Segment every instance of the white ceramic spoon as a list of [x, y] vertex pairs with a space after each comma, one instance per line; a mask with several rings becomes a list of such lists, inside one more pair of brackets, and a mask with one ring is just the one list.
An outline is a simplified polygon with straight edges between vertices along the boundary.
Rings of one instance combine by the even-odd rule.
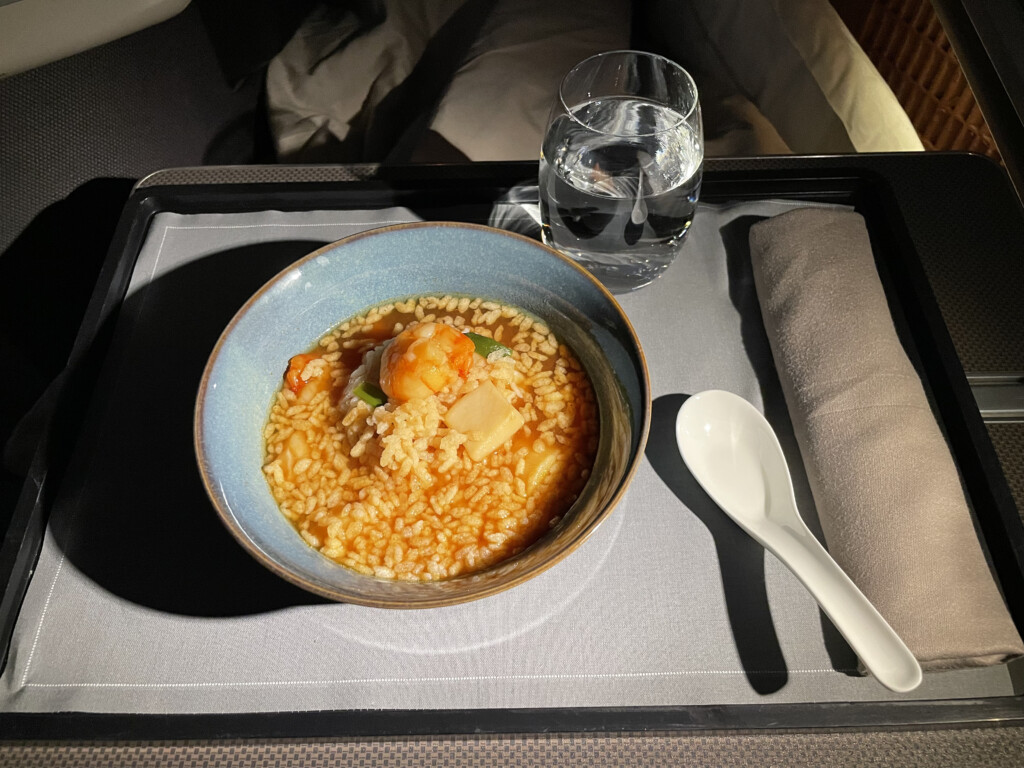
[[700, 485], [731, 518], [786, 565], [807, 588], [868, 669], [885, 687], [898, 692], [912, 691], [923, 680], [920, 666], [908, 648], [863, 594], [822, 547], [800, 517], [786, 460], [773, 429], [761, 414], [746, 400], [725, 391], [709, 390], [687, 398], [676, 418], [676, 438], [683, 460]]

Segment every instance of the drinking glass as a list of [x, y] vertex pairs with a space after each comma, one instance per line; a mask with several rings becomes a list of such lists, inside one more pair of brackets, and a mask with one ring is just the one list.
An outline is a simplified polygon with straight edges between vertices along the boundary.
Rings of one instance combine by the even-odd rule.
[[543, 240], [587, 268], [613, 292], [622, 293], [647, 285], [661, 275], [672, 263], [694, 218], [702, 177], [704, 149], [703, 132], [697, 88], [691, 76], [681, 66], [659, 55], [636, 51], [614, 51], [593, 56], [576, 65], [562, 80], [549, 118], [542, 147], [539, 172], [539, 193]]

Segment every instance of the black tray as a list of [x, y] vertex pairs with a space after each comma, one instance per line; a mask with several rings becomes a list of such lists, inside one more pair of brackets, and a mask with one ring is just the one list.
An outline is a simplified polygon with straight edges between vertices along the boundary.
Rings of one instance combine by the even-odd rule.
[[[788, 198], [850, 204], [865, 216], [899, 333], [926, 386], [955, 456], [982, 537], [1018, 628], [1024, 628], [1024, 529], [959, 361], [915, 247], [929, 227], [948, 227], [949, 217], [969, 218], [974, 207], [981, 221], [993, 209], [1011, 213], [1002, 223], [1003, 237], [1012, 249], [1021, 213], [988, 164], [964, 155], [943, 156], [876, 156], [708, 161], [702, 197], [706, 202], [766, 198]], [[152, 217], [163, 210], [177, 213], [365, 208], [406, 206], [427, 220], [485, 219], [493, 201], [513, 186], [532, 181], [536, 166], [526, 163], [384, 169], [372, 180], [347, 182], [210, 183], [140, 187], [129, 198], [77, 339], [54, 417], [14, 513], [0, 556], [0, 582], [5, 585], [0, 607], [0, 649], [5, 661], [11, 634], [40, 549], [51, 502], [83, 431], [78, 414], [103, 393], [95, 385], [115, 349], [110, 346], [111, 333]], [[970, 700], [940, 701], [514, 710], [354, 711], [213, 715], [157, 715], [70, 713], [5, 713], [0, 716], [0, 738], [251, 738], [460, 733], [529, 733], [702, 729], [888, 727], [1024, 721], [1024, 695]], [[970, 229], [952, 229], [946, 247], [971, 252]], [[930, 177], [942, 172], [946, 185], [928, 184]], [[999, 231], [1000, 219], [985, 222]]]

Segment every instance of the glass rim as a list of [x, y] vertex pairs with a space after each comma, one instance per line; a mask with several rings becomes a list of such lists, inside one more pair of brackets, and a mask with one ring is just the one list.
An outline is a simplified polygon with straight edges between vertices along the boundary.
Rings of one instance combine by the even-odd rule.
[[612, 136], [624, 136], [628, 134], [597, 129], [580, 121], [567, 103], [563, 90], [568, 79], [584, 66], [602, 58], [627, 54], [638, 58], [642, 57], [662, 62], [681, 73], [690, 87], [694, 96], [693, 101], [686, 113], [680, 113], [680, 119], [669, 126], [647, 133], [633, 133], [627, 135], [634, 136], [655, 136], [675, 129], [682, 124], [688, 123], [699, 108], [699, 92], [695, 81], [688, 71], [676, 62], [662, 55], [633, 49], [616, 49], [595, 54], [584, 59], [573, 66], [562, 78], [558, 87], [558, 98], [563, 111], [576, 123], [588, 130], [600, 134]]

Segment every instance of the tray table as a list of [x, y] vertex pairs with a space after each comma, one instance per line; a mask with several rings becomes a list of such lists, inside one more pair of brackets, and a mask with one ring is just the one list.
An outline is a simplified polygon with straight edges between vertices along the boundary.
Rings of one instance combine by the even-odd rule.
[[[771, 628], [792, 618], [827, 635], [829, 627], [806, 612], [813, 608], [771, 558], [760, 559], [735, 531], [697, 513], [711, 534], [723, 562], [722, 581], [694, 585], [694, 595], [726, 591], [721, 617], [729, 622], [739, 666], [725, 671], [741, 686], [721, 685], [713, 664], [698, 665], [684, 687], [661, 687], [667, 672], [587, 672], [591, 705], [535, 685], [521, 698], [489, 697], [473, 690], [488, 676], [460, 669], [457, 655], [446, 658], [457, 674], [435, 672], [427, 687], [457, 683], [452, 701], [482, 702], [484, 706], [403, 708], [393, 700], [362, 707], [308, 707], [299, 695], [283, 701], [273, 684], [253, 684], [247, 710], [218, 709], [216, 697], [202, 697], [204, 712], [191, 713], [171, 700], [86, 714], [19, 712], [4, 717], [13, 732], [61, 732], [87, 722], [92, 733], [130, 726], [133, 732], [191, 735], [226, 732], [259, 735], [300, 732], [395, 733], [479, 730], [594, 730], [686, 726], [720, 727], [774, 723], [810, 726], [1018, 719], [1022, 711], [1019, 686], [1007, 670], [949, 674], [923, 697], [887, 697], [873, 681], [849, 678], [832, 694], [805, 687], [786, 665], [787, 638], [771, 640]], [[130, 201], [79, 342], [63, 414], [89, 410], [92, 422], [57, 418], [50, 445], [79, 442], [66, 471], [41, 454], [37, 465], [40, 494], [27, 494], [14, 525], [20, 525], [22, 558], [12, 567], [1, 618], [10, 632], [51, 508], [90, 499], [91, 479], [81, 460], [115, 397], [132, 391], [125, 381], [164, 371], [132, 368], [138, 335], [167, 346], [187, 371], [201, 367], [216, 335], [237, 308], [267, 277], [325, 240], [307, 236], [197, 242], [171, 272], [146, 252], [161, 249], [169, 234], [206, 235], [210, 228], [259, 227], [323, 232], [328, 240], [397, 217], [491, 221], [494, 199], [516, 191], [532, 169], [516, 166], [473, 170], [440, 183], [431, 178], [376, 179], [339, 185], [308, 182], [255, 185], [141, 186]], [[812, 174], [807, 169], [709, 170], [703, 200], [715, 204], [790, 198], [804, 202], [853, 205], [867, 216], [896, 319], [945, 427], [1001, 582], [1010, 596], [1021, 579], [1020, 522], [924, 276], [891, 186], [874, 173], [860, 168]], [[190, 620], [250, 622], [263, 642], [280, 642], [274, 633], [259, 635], [260, 614], [319, 610], [315, 600], [264, 576], [222, 537], [203, 544], [202, 557], [220, 558], [221, 574], [235, 567], [249, 589], [177, 589], [168, 562], [133, 583], [106, 554], [91, 546], [69, 551], [66, 568], [78, 568], [134, 611], [138, 607]], [[620, 509], [591, 543], [573, 575], [590, 579], [607, 562], [619, 536], [643, 534]], [[654, 508], [656, 524], [679, 493], [662, 461], [667, 437], [654, 429], [648, 453], [650, 469], [664, 481], [656, 495], [645, 493], [635, 509]], [[169, 413], [134, 411], [173, 433], [194, 383], [186, 377], [163, 385], [174, 394]], [[578, 630], [601, 632], [599, 601], [575, 615], [561, 603], [551, 613]], [[163, 487], [169, 493], [194, 470], [180, 450], [171, 454]], [[539, 679], [564, 680], [563, 671], [541, 669], [497, 676], [513, 689]], [[655, 393], [655, 423], [673, 415], [679, 392], [668, 382]], [[818, 673], [838, 679], [853, 662], [838, 643], [824, 641], [835, 654]], [[379, 677], [347, 677], [335, 683], [372, 689], [396, 680]], [[644, 291], [622, 298], [626, 311], [644, 316]], [[650, 356], [672, 352], [663, 339], [641, 335]], [[425, 623], [458, 634], [458, 624], [436, 616]], [[750, 355], [754, 375], [771, 367], [762, 353]], [[55, 516], [52, 536], [61, 541], [61, 520], [74, 521], [74, 513]], [[448, 636], [443, 642], [477, 644], [480, 635]], [[320, 221], [311, 210], [346, 213], [333, 221]], [[742, 264], [730, 264], [728, 278], [742, 284]], [[753, 576], [755, 598], [737, 585]], [[134, 543], [147, 529], [143, 526], [120, 540]], [[190, 490], [178, 498], [203, 505]], [[86, 537], [94, 546], [103, 542], [103, 534]], [[737, 631], [746, 620], [758, 631]], [[32, 641], [23, 652], [32, 656], [38, 645]], [[666, 669], [683, 657], [662, 660]], [[1020, 626], [1019, 604], [1010, 603]], [[531, 634], [514, 627], [522, 640]]]

